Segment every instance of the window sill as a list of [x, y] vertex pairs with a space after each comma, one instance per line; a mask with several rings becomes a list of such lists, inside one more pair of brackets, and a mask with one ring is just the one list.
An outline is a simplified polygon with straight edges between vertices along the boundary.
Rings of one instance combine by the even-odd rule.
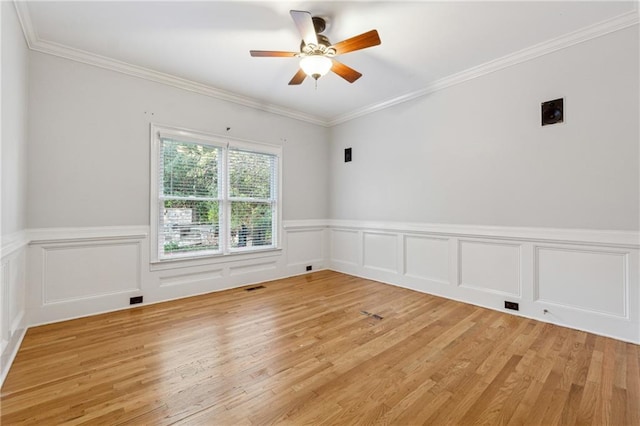
[[197, 257], [176, 258], [172, 259], [154, 260], [150, 261], [150, 271], [158, 271], [175, 269], [180, 268], [185, 268], [236, 262], [265, 258], [278, 257], [282, 255], [282, 248], [266, 248], [259, 250], [255, 250], [248, 252], [235, 252], [223, 254], [214, 254]]

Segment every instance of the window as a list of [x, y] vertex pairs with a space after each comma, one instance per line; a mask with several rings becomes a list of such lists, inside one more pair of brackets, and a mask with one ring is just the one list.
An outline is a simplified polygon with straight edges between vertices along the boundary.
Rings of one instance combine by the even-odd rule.
[[279, 170], [280, 148], [267, 145], [224, 139], [214, 136], [176, 129], [152, 126], [152, 178], [151, 213], [153, 260], [180, 259], [270, 249], [278, 247]]

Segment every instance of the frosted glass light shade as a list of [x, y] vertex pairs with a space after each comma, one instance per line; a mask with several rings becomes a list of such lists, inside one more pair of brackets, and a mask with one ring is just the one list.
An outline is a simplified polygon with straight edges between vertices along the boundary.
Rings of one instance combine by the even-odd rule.
[[317, 80], [319, 77], [323, 76], [330, 70], [332, 66], [332, 62], [330, 58], [320, 55], [311, 55], [305, 57], [301, 59], [300, 64], [301, 69], [309, 76]]

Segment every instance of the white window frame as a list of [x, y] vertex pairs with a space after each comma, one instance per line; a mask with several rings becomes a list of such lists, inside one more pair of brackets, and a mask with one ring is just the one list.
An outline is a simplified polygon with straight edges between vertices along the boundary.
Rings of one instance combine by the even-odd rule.
[[[281, 197], [282, 189], [282, 147], [274, 145], [244, 140], [187, 129], [150, 123], [150, 234], [150, 263], [160, 263], [240, 255], [248, 256], [252, 254], [281, 250], [280, 236], [282, 235], [281, 221], [282, 201]], [[212, 146], [222, 148], [221, 170], [220, 213], [219, 235], [220, 241], [218, 251], [189, 252], [165, 257], [161, 256], [159, 247], [160, 205], [161, 198], [159, 177], [160, 169], [160, 154], [161, 138], [169, 138], [175, 140]], [[231, 209], [231, 202], [228, 192], [227, 171], [228, 159], [228, 153], [229, 149], [236, 149], [274, 155], [277, 159], [275, 169], [276, 174], [273, 202], [275, 206], [273, 214], [274, 218], [272, 230], [272, 244], [268, 246], [261, 246], [257, 248], [231, 248], [228, 239], [231, 227], [230, 213]]]

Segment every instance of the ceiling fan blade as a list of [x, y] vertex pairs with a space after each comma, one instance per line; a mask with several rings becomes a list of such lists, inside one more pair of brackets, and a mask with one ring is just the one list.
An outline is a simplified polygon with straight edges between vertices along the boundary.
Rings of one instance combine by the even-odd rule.
[[375, 29], [359, 35], [340, 42], [332, 46], [336, 51], [337, 54], [343, 54], [354, 51], [374, 46], [381, 44], [381, 42], [378, 33]]
[[312, 17], [310, 13], [305, 11], [290, 10], [290, 13], [303, 40], [306, 45], [312, 44], [317, 46], [318, 42], [317, 37], [313, 23]]
[[269, 51], [255, 50], [251, 50], [249, 54], [253, 57], [293, 57], [298, 55], [299, 54], [295, 52], [277, 51]]
[[298, 70], [298, 71], [290, 81], [288, 84], [291, 85], [298, 85], [302, 83], [306, 77], [307, 76], [305, 72], [301, 69]]
[[349, 83], [353, 83], [363, 75], [355, 70], [341, 63], [334, 59], [332, 59], [333, 64], [331, 70], [332, 71], [349, 82]]

